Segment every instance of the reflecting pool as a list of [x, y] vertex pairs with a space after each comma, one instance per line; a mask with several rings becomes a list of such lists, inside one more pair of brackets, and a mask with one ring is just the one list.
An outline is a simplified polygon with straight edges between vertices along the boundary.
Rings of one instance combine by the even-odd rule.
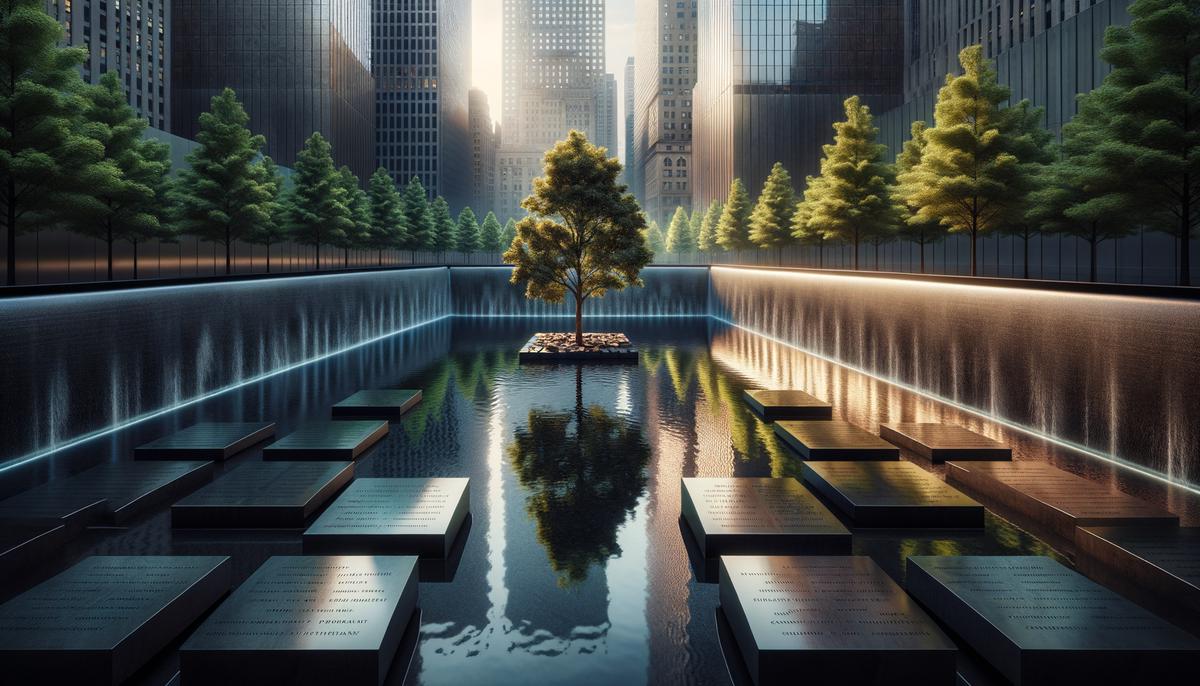
[[[535, 331], [560, 328], [567, 320], [459, 318], [446, 319], [234, 391], [54, 456], [42, 468], [41, 478], [128, 456], [134, 446], [197, 421], [276, 421], [281, 436], [306, 419], [326, 419], [331, 404], [364, 387], [423, 388], [424, 400], [358, 462], [357, 477], [470, 477], [472, 515], [466, 540], [452, 561], [440, 569], [423, 569], [421, 635], [405, 683], [418, 684], [731, 683], [731, 676], [717, 636], [717, 587], [689, 551], [688, 534], [679, 522], [681, 476], [799, 476], [799, 462], [741, 402], [741, 390], [750, 387], [796, 387], [834, 402], [835, 414], [875, 432], [882, 421], [949, 421], [1012, 443], [1016, 459], [1042, 459], [1170, 507], [1192, 525], [1198, 521], [1194, 500], [1157, 482], [1147, 482], [853, 371], [705, 318], [594, 319], [593, 328], [626, 331], [644, 353], [640, 366], [518, 366], [516, 350]], [[301, 553], [299, 531], [236, 534], [172, 532], [165, 509], [126, 528], [90, 530], [56, 558], [3, 590], [6, 598], [89, 554], [232, 554], [239, 582], [270, 556]], [[855, 553], [870, 555], [899, 581], [905, 556], [917, 554], [1046, 554], [1065, 559], [1055, 546], [990, 513], [983, 532], [854, 531]], [[170, 650], [138, 678], [144, 683], [163, 683], [176, 669]], [[224, 472], [260, 457], [261, 446], [220, 467]], [[7, 494], [24, 486], [0, 482]]]

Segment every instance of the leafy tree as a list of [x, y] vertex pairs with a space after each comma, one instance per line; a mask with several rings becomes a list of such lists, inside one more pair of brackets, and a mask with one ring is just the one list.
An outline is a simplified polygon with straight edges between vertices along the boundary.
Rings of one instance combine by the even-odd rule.
[[[814, 245], [818, 246], [819, 264], [820, 269], [824, 267], [824, 251], [826, 239], [825, 232], [810, 221], [811, 215], [811, 208], [802, 198], [797, 204], [792, 220], [791, 225], [794, 238], [801, 243], [807, 245]], [[806, 180], [806, 193], [819, 181], [810, 175]]]
[[320, 247], [325, 244], [339, 245], [357, 228], [350, 206], [351, 200], [343, 177], [335, 168], [329, 143], [321, 134], [315, 132], [306, 141], [298, 155], [294, 167], [293, 182], [288, 204], [290, 229], [297, 243], [314, 247], [316, 255], [316, 269], [320, 270]]
[[272, 190], [260, 173], [257, 160], [265, 140], [263, 136], [252, 134], [247, 127], [249, 118], [233, 91], [228, 88], [211, 99], [210, 111], [200, 115], [199, 147], [187, 156], [188, 167], [183, 170], [176, 186], [180, 231], [224, 245], [226, 257], [226, 274], [230, 273], [232, 249], [236, 241], [244, 239], [262, 222], [267, 220]]
[[86, 177], [89, 187], [88, 195], [69, 205], [70, 226], [78, 232], [104, 242], [107, 247], [107, 279], [113, 279], [113, 245], [120, 240], [128, 240], [135, 248], [135, 279], [137, 268], [137, 247], [141, 242], [158, 237], [164, 228], [166, 210], [169, 206], [165, 194], [170, 166], [168, 145], [142, 138], [148, 122], [138, 117], [129, 105], [116, 73], [110, 72], [102, 76], [98, 85], [84, 88], [85, 107], [83, 133], [103, 147], [103, 156], [99, 163], [90, 166]]
[[562, 302], [568, 292], [575, 297], [575, 344], [583, 344], [583, 305], [589, 297], [602, 297], [609, 291], [642, 285], [639, 272], [654, 258], [641, 234], [645, 221], [636, 200], [617, 179], [621, 172], [621, 162], [607, 157], [605, 150], [590, 143], [581, 132], [571, 131], [566, 140], [561, 141], [545, 155], [544, 175], [534, 180], [532, 194], [521, 204], [530, 214], [517, 225], [517, 237], [504, 255], [505, 262], [515, 265], [511, 282], [525, 285], [527, 298], [539, 298], [554, 303]]
[[481, 243], [480, 228], [475, 214], [470, 207], [465, 207], [460, 213], [457, 224], [456, 237], [458, 251], [464, 253], [474, 253], [480, 249]]
[[102, 145], [80, 132], [75, 124], [84, 106], [78, 68], [87, 56], [83, 49], [59, 47], [63, 28], [45, 12], [43, 0], [0, 0], [0, 175], [0, 208], [6, 240], [6, 285], [16, 284], [16, 236], [55, 219], [54, 212], [77, 201], [86, 187], [90, 166], [102, 158]]
[[480, 247], [482, 251], [489, 253], [499, 252], [502, 248], [502, 234], [503, 230], [494, 212], [489, 211], [484, 220], [481, 227], [480, 238]]
[[136, 224], [125, 229], [122, 233], [125, 240], [130, 243], [133, 249], [133, 279], [139, 278], [139, 250], [142, 243], [153, 240], [162, 243], [178, 243], [178, 234], [173, 223], [176, 208], [172, 200], [174, 182], [169, 173], [171, 165], [169, 146], [151, 141], [143, 141], [152, 144], [145, 146], [143, 151], [148, 170], [162, 169], [162, 174], [148, 173], [145, 178], [157, 203], [154, 213], [158, 219], [157, 223]]
[[370, 203], [368, 195], [362, 188], [359, 179], [348, 166], [343, 165], [338, 171], [339, 181], [344, 191], [350, 223], [345, 233], [334, 242], [344, 250], [344, 268], [349, 266], [349, 250], [369, 245], [372, 226], [371, 222]]
[[457, 244], [456, 232], [456, 226], [447, 201], [439, 195], [431, 205], [431, 216], [434, 228], [432, 236], [432, 243], [425, 247], [440, 254], [455, 249]]
[[284, 192], [286, 187], [286, 183], [275, 162], [268, 156], [263, 156], [258, 165], [258, 172], [270, 191], [270, 197], [266, 205], [266, 219], [257, 224], [245, 239], [252, 244], [266, 246], [266, 272], [271, 273], [271, 247], [285, 240], [288, 236], [287, 223], [287, 207]]
[[907, 184], [920, 182], [920, 177], [914, 176], [913, 171], [919, 167], [927, 146], [926, 132], [928, 127], [924, 121], [916, 121], [911, 124], [911, 137], [903, 146], [896, 163], [897, 179], [896, 199], [901, 219], [898, 233], [901, 238], [916, 245], [920, 253], [920, 273], [924, 274], [926, 270], [925, 259], [926, 246], [933, 244], [945, 237], [945, 229], [938, 218], [922, 217], [905, 200], [918, 189]]
[[822, 231], [826, 239], [848, 242], [854, 247], [853, 267], [859, 269], [859, 248], [862, 241], [891, 235], [900, 219], [892, 200], [890, 187], [895, 179], [895, 170], [883, 160], [887, 147], [875, 142], [879, 130], [874, 126], [869, 108], [855, 96], [844, 101], [846, 119], [833, 125], [835, 132], [833, 144], [823, 146], [824, 155], [820, 163], [820, 176], [811, 180], [804, 195], [810, 229]]
[[506, 250], [511, 245], [517, 234], [517, 221], [511, 218], [506, 223], [501, 238], [502, 247]]
[[665, 247], [668, 252], [675, 253], [682, 253], [694, 251], [695, 247], [692, 237], [689, 219], [686, 211], [681, 207], [677, 207], [669, 226], [665, 241]]
[[983, 55], [981, 46], [975, 45], [961, 51], [959, 57], [964, 73], [958, 76], [949, 75], [939, 92], [935, 110], [935, 126], [925, 132], [927, 144], [920, 164], [908, 173], [905, 186], [910, 190], [905, 202], [914, 209], [920, 219], [937, 220], [950, 231], [969, 233], [971, 245], [971, 275], [977, 275], [977, 239], [1018, 219], [1023, 213], [1024, 193], [1039, 170], [1021, 155], [1029, 152], [1029, 130], [1020, 130], [1035, 111], [1025, 102], [1003, 110], [1000, 105], [1010, 97], [1010, 90], [997, 83], [995, 72]]
[[367, 246], [377, 250], [377, 266], [382, 266], [384, 250], [402, 247], [407, 241], [407, 230], [403, 208], [403, 200], [390, 173], [383, 167], [379, 167], [372, 175], [368, 184], [368, 197], [371, 219], [371, 228]]
[[782, 247], [792, 239], [792, 221], [795, 211], [796, 199], [790, 175], [781, 163], [775, 162], [768, 176], [750, 219], [750, 240], [759, 247], [766, 249], [777, 248], [780, 252], [780, 261], [782, 261]]
[[430, 248], [434, 242], [435, 228], [426, 190], [418, 177], [414, 175], [407, 185], [403, 195], [403, 209], [407, 231], [407, 248], [411, 251], [425, 250]]
[[705, 213], [697, 240], [697, 248], [704, 252], [710, 252], [719, 247], [717, 243], [717, 229], [723, 209], [723, 205], [720, 201], [714, 200], [710, 204]]
[[752, 212], [750, 199], [745, 187], [740, 179], [735, 178], [731, 184], [730, 191], [717, 226], [717, 237], [716, 242], [725, 250], [745, 250], [753, 247], [749, 234], [750, 217]]
[[655, 255], [666, 252], [666, 240], [662, 232], [660, 227], [656, 221], [650, 220], [645, 229], [641, 230], [647, 248]]

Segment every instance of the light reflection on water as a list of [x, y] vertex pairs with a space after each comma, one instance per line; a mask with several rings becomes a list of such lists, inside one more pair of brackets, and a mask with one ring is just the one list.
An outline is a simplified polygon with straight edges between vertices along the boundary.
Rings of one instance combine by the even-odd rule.
[[[473, 520], [460, 564], [450, 583], [422, 583], [423, 633], [408, 684], [521, 683], [729, 683], [715, 627], [716, 585], [697, 582], [679, 525], [680, 476], [797, 476], [798, 463], [740, 401], [745, 387], [800, 387], [833, 401], [838, 415], [875, 431], [880, 421], [954, 421], [1013, 444], [1018, 459], [1045, 459], [1170, 506], [1195, 521], [1195, 505], [1158, 484], [1131, 480], [1105, 465], [1081, 459], [887, 384], [732, 328], [701, 319], [604, 321], [605, 327], [626, 330], [645, 352], [640, 366], [519, 366], [514, 352], [531, 333], [565, 321], [459, 319], [439, 323], [226, 395], [171, 418], [115, 436], [109, 446], [119, 456], [149, 437], [198, 420], [277, 418], [283, 434], [301, 420], [325, 417], [329, 405], [361, 387], [422, 387], [425, 399], [359, 464], [357, 476], [470, 476]], [[91, 533], [54, 564], [60, 567], [85, 554], [232, 554], [239, 582], [271, 554], [299, 554], [299, 532], [235, 535], [172, 534], [165, 511], [123, 530]], [[1056, 554], [1046, 543], [991, 515], [983, 532], [855, 532], [855, 553], [870, 555], [898, 579], [907, 554]], [[95, 459], [94, 450], [61, 459]], [[237, 463], [260, 458], [255, 450]]]

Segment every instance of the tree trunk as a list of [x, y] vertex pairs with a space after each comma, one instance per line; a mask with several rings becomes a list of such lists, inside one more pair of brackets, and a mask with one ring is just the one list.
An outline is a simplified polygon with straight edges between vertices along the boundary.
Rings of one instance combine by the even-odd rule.
[[920, 264], [920, 273], [925, 274], [926, 267], [925, 266], [925, 243], [919, 244], [920, 258], [919, 260]]
[[133, 249], [133, 279], [137, 280], [139, 276], [138, 271], [139, 241], [131, 241]]
[[819, 241], [819, 268], [824, 268], [824, 259], [823, 261], [824, 253], [824, 241], [823, 239]]
[[859, 241], [857, 237], [853, 240], [853, 267], [855, 271], [859, 270]]
[[8, 181], [7, 196], [8, 203], [7, 214], [6, 259], [6, 285], [11, 286], [16, 285], [16, 277], [15, 241], [17, 222], [15, 198], [16, 194], [15, 182], [11, 177]]
[[971, 253], [970, 258], [971, 276], [977, 276], [977, 250], [976, 246], [977, 236], [977, 232], [972, 229], [970, 236], [970, 249]]
[[1029, 279], [1029, 236], [1027, 232], [1023, 237], [1023, 271], [1025, 279]]
[[575, 341], [576, 345], [581, 346], [583, 345], [583, 300], [582, 296], [576, 295], [575, 328]]
[[112, 282], [113, 278], [113, 233], [111, 223], [110, 221], [107, 226], [106, 245], [107, 243], [107, 280]]
[[349, 267], [349, 248], [344, 246], [344, 269]]
[[269, 242], [266, 246], [266, 273], [271, 273], [271, 264], [270, 260], [271, 254], [271, 245]]
[[1184, 286], [1191, 286], [1190, 273], [1190, 232], [1191, 234], [1189, 201], [1185, 195], [1183, 211], [1182, 230], [1180, 241], [1179, 285]]
[[1093, 234], [1092, 240], [1089, 241], [1090, 253], [1089, 276], [1089, 282], [1095, 283], [1097, 279], [1098, 249], [1098, 242]]
[[315, 246], [315, 271], [320, 271], [320, 244], [318, 241]]
[[227, 275], [231, 274], [231, 251], [232, 247], [231, 232], [227, 226], [225, 234], [225, 251], [226, 261], [225, 259], [226, 267], [225, 274]]

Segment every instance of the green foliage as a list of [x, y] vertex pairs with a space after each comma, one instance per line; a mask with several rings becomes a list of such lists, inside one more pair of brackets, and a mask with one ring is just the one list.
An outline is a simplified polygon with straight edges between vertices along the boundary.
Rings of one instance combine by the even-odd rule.
[[781, 163], [775, 162], [768, 176], [750, 219], [750, 240], [756, 245], [762, 248], [779, 248], [791, 241], [791, 223], [795, 211], [796, 199], [790, 175]]
[[435, 241], [435, 226], [426, 191], [418, 177], [414, 175], [407, 185], [403, 195], [403, 210], [407, 229], [406, 248], [412, 251], [431, 249]]
[[286, 183], [275, 162], [267, 155], [260, 160], [257, 170], [263, 182], [269, 189], [269, 199], [266, 205], [266, 219], [260, 222], [247, 237], [248, 242], [267, 247], [266, 270], [270, 273], [270, 247], [286, 239], [288, 234], [287, 221], [287, 204], [284, 194]]
[[1010, 90], [997, 83], [995, 72], [983, 55], [981, 45], [964, 48], [959, 57], [964, 73], [959, 76], [950, 75], [939, 92], [935, 112], [935, 126], [925, 132], [927, 143], [920, 164], [906, 174], [904, 185], [909, 191], [905, 201], [922, 220], [937, 220], [950, 231], [968, 233], [971, 238], [971, 274], [977, 274], [977, 238], [1023, 219], [1025, 195], [1039, 171], [1034, 163], [1045, 157], [1045, 150], [1036, 151], [1036, 136], [1029, 123], [1041, 118], [1040, 110], [1031, 109], [1026, 101], [1004, 110], [999, 106], [1010, 97]]
[[833, 125], [835, 132], [833, 144], [823, 146], [824, 155], [820, 164], [820, 176], [809, 179], [804, 198], [807, 225], [798, 237], [812, 241], [811, 231], [821, 231], [825, 239], [848, 242], [853, 246], [854, 268], [859, 269], [859, 246], [863, 240], [881, 240], [893, 232], [899, 221], [899, 215], [892, 201], [890, 185], [895, 181], [895, 170], [883, 160], [887, 147], [875, 142], [879, 130], [874, 126], [869, 108], [855, 96], [844, 101], [846, 119]]
[[917, 180], [911, 173], [921, 164], [928, 143], [926, 138], [927, 124], [922, 121], [912, 122], [910, 139], [904, 143], [896, 164], [897, 177], [896, 202], [901, 220], [898, 233], [899, 237], [918, 246], [920, 253], [920, 272], [925, 273], [925, 247], [945, 238], [946, 232], [939, 219], [918, 215], [915, 208], [908, 205], [905, 200], [917, 190], [906, 183]]
[[696, 249], [691, 232], [689, 219], [686, 211], [681, 207], [677, 207], [667, 232], [665, 242], [666, 251], [674, 253], [690, 252]]
[[86, 57], [83, 49], [59, 47], [63, 28], [45, 13], [43, 0], [1, 0], [0, 5], [0, 177], [0, 217], [6, 236], [6, 284], [15, 285], [17, 235], [58, 219], [57, 210], [71, 206], [86, 188], [90, 168], [103, 154], [100, 143], [80, 132], [75, 123], [85, 104], [79, 94], [82, 85], [77, 70]]
[[226, 254], [226, 273], [230, 273], [232, 245], [237, 241], [247, 238], [258, 225], [268, 219], [272, 190], [260, 173], [258, 158], [265, 141], [262, 135], [253, 135], [247, 127], [249, 118], [233, 91], [228, 88], [212, 98], [210, 111], [199, 115], [200, 130], [197, 136], [198, 148], [188, 155], [188, 167], [182, 171], [177, 186], [179, 228], [182, 232], [224, 245]]
[[705, 208], [695, 208], [690, 215], [689, 224], [689, 228], [690, 238], [692, 246], [692, 250], [698, 249], [699, 238], [705, 217]]
[[481, 243], [480, 228], [475, 214], [470, 207], [466, 207], [459, 214], [457, 225], [456, 239], [457, 243], [456, 248], [461, 253], [474, 253], [480, 249]]
[[447, 201], [439, 195], [430, 206], [430, 211], [434, 229], [432, 237], [433, 241], [427, 248], [438, 253], [455, 250], [457, 245], [456, 226]]
[[407, 230], [403, 206], [403, 200], [397, 187], [389, 172], [383, 167], [379, 167], [369, 179], [367, 192], [371, 218], [370, 223], [370, 234], [366, 245], [378, 251], [380, 265], [382, 265], [382, 250], [401, 248], [407, 243]]
[[617, 180], [622, 168], [618, 160], [607, 157], [605, 150], [590, 143], [582, 133], [572, 130], [566, 140], [558, 142], [545, 156], [544, 175], [534, 180], [532, 193], [521, 205], [531, 214], [517, 224], [517, 236], [504, 255], [505, 262], [515, 265], [511, 282], [524, 285], [528, 298], [538, 298], [554, 303], [562, 302], [568, 292], [574, 296], [576, 305], [576, 342], [582, 345], [582, 318], [584, 302], [590, 297], [603, 297], [608, 291], [643, 285], [639, 273], [653, 258], [641, 234], [645, 221], [636, 201]]
[[667, 252], [665, 237], [658, 223], [651, 219], [642, 232], [646, 247], [655, 255]]
[[501, 238], [502, 249], [507, 250], [509, 246], [511, 246], [517, 235], [517, 224], [516, 220], [509, 218], [505, 225]]
[[492, 253], [501, 251], [502, 247], [502, 234], [503, 230], [494, 212], [489, 211], [484, 220], [481, 226], [480, 237], [480, 249], [485, 252]]
[[717, 232], [719, 223], [723, 210], [723, 205], [720, 201], [714, 200], [710, 204], [705, 213], [697, 239], [697, 247], [700, 251], [707, 252], [713, 251], [719, 247], [717, 243]]
[[750, 218], [752, 211], [751, 202], [745, 187], [740, 179], [735, 178], [731, 184], [729, 195], [724, 205], [718, 225], [716, 242], [725, 250], [744, 250], [754, 247], [749, 235]]
[[313, 133], [298, 154], [292, 179], [293, 184], [289, 199], [289, 223], [291, 232], [298, 244], [314, 246], [316, 253], [316, 268], [320, 270], [320, 246], [326, 244], [341, 245], [348, 235], [355, 232], [356, 224], [350, 208], [350, 199], [344, 179], [334, 167], [330, 145], [320, 133]]
[[338, 171], [339, 182], [343, 190], [346, 201], [347, 213], [350, 223], [345, 233], [336, 240], [335, 244], [344, 249], [344, 267], [349, 265], [349, 251], [356, 248], [368, 246], [372, 227], [369, 197], [362, 187], [359, 179], [348, 166], [343, 165]]

